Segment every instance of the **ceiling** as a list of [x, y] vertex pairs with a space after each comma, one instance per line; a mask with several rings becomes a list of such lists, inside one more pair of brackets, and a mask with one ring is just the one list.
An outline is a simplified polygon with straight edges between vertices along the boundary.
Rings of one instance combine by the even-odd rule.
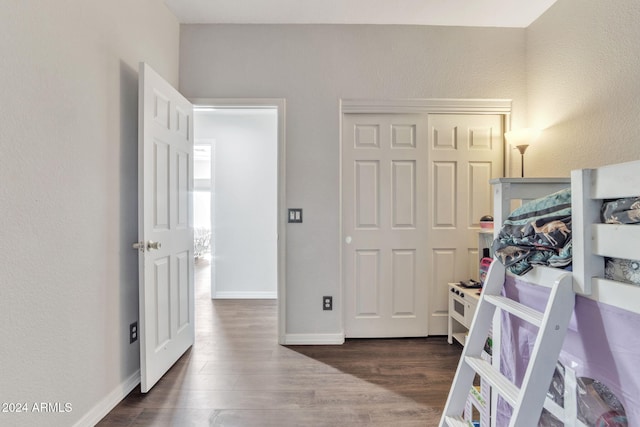
[[549, 8], [557, 0], [164, 0], [169, 9], [175, 14], [181, 23], [304, 24], [385, 24], [459, 26], [503, 27], [526, 28]]

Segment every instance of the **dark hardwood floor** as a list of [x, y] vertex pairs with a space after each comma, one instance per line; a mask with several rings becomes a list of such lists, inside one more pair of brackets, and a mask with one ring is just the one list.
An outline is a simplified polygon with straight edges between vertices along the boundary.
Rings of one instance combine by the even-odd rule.
[[444, 337], [409, 339], [368, 339], [348, 340], [343, 346], [281, 346], [277, 344], [277, 306], [275, 300], [211, 300], [209, 296], [209, 266], [207, 261], [197, 261], [196, 266], [196, 343], [146, 395], [141, 394], [139, 387], [131, 393], [97, 425], [102, 426], [404, 426], [437, 426], [461, 351], [460, 345], [448, 345]]

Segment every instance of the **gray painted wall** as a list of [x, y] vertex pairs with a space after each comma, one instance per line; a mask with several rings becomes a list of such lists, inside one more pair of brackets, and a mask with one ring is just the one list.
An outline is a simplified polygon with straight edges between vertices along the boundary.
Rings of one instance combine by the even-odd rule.
[[0, 7], [0, 53], [0, 94], [0, 209], [2, 221], [0, 238], [0, 402], [45, 402], [71, 404], [71, 412], [55, 413], [0, 414], [0, 424], [16, 426], [70, 426], [83, 419], [86, 426], [96, 421], [89, 412], [122, 396], [122, 385], [139, 370], [139, 346], [128, 342], [128, 324], [138, 318], [138, 254], [130, 246], [137, 238], [137, 107], [138, 61], [145, 61], [176, 85], [178, 78], [179, 25], [160, 0], [117, 0], [106, 2], [73, 0], [61, 2], [37, 1], [7, 1]]
[[[180, 55], [180, 90], [187, 97], [211, 98], [242, 97], [286, 98], [287, 196], [288, 206], [304, 208], [304, 224], [287, 226], [287, 334], [342, 333], [339, 264], [339, 98], [513, 98], [514, 121], [525, 116], [525, 29], [461, 28], [404, 26], [330, 25], [182, 25], [181, 30]], [[323, 295], [334, 295], [334, 312], [322, 312], [321, 301]]]
[[606, 2], [595, 0], [559, 0], [556, 4], [527, 29], [527, 70], [528, 120], [530, 125], [544, 129], [539, 141], [527, 151], [525, 163], [532, 176], [567, 176], [571, 170], [639, 159], [640, 155], [640, 62], [638, 43], [640, 39], [640, 2], [633, 0]]

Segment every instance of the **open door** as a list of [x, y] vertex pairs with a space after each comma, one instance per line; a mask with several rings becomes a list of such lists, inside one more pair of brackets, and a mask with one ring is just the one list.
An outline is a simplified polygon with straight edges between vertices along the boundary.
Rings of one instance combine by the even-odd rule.
[[192, 209], [193, 175], [193, 107], [184, 97], [145, 63], [140, 63], [139, 71], [139, 235], [134, 247], [139, 250], [139, 317], [141, 391], [146, 393], [194, 342], [194, 275]]

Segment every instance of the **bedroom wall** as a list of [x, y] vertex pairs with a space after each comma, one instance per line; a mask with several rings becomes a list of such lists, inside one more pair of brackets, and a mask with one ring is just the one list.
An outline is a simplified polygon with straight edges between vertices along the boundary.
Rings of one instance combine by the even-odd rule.
[[529, 124], [544, 129], [538, 144], [530, 148], [526, 155], [527, 168], [531, 176], [567, 176], [572, 169], [599, 166], [607, 164], [640, 159], [640, 101], [640, 59], [637, 42], [640, 38], [640, 2], [633, 0], [606, 2], [595, 0], [560, 0], [526, 30], [528, 117]]
[[[183, 25], [181, 29], [180, 62], [180, 91], [189, 98], [286, 98], [287, 202], [289, 207], [304, 208], [304, 222], [287, 228], [287, 334], [338, 334], [342, 332], [339, 266], [339, 99], [347, 98], [512, 98], [514, 117], [525, 118], [525, 29], [513, 29], [346, 25]], [[321, 300], [323, 295], [334, 295], [334, 311], [322, 311]]]
[[[117, 0], [105, 2], [92, 0], [38, 1], [4, 1], [1, 8], [0, 67], [0, 118], [0, 207], [2, 222], [0, 229], [0, 370], [0, 402], [28, 402], [30, 413], [14, 414], [0, 413], [0, 425], [25, 426], [53, 426], [94, 425], [109, 404], [115, 404], [137, 380], [139, 344], [128, 345], [128, 324], [138, 318], [137, 253], [129, 248], [137, 238], [137, 105], [138, 61], [145, 61], [176, 85], [178, 80], [179, 23], [160, 0]], [[54, 404], [55, 412], [33, 413], [31, 405], [42, 402]]]

